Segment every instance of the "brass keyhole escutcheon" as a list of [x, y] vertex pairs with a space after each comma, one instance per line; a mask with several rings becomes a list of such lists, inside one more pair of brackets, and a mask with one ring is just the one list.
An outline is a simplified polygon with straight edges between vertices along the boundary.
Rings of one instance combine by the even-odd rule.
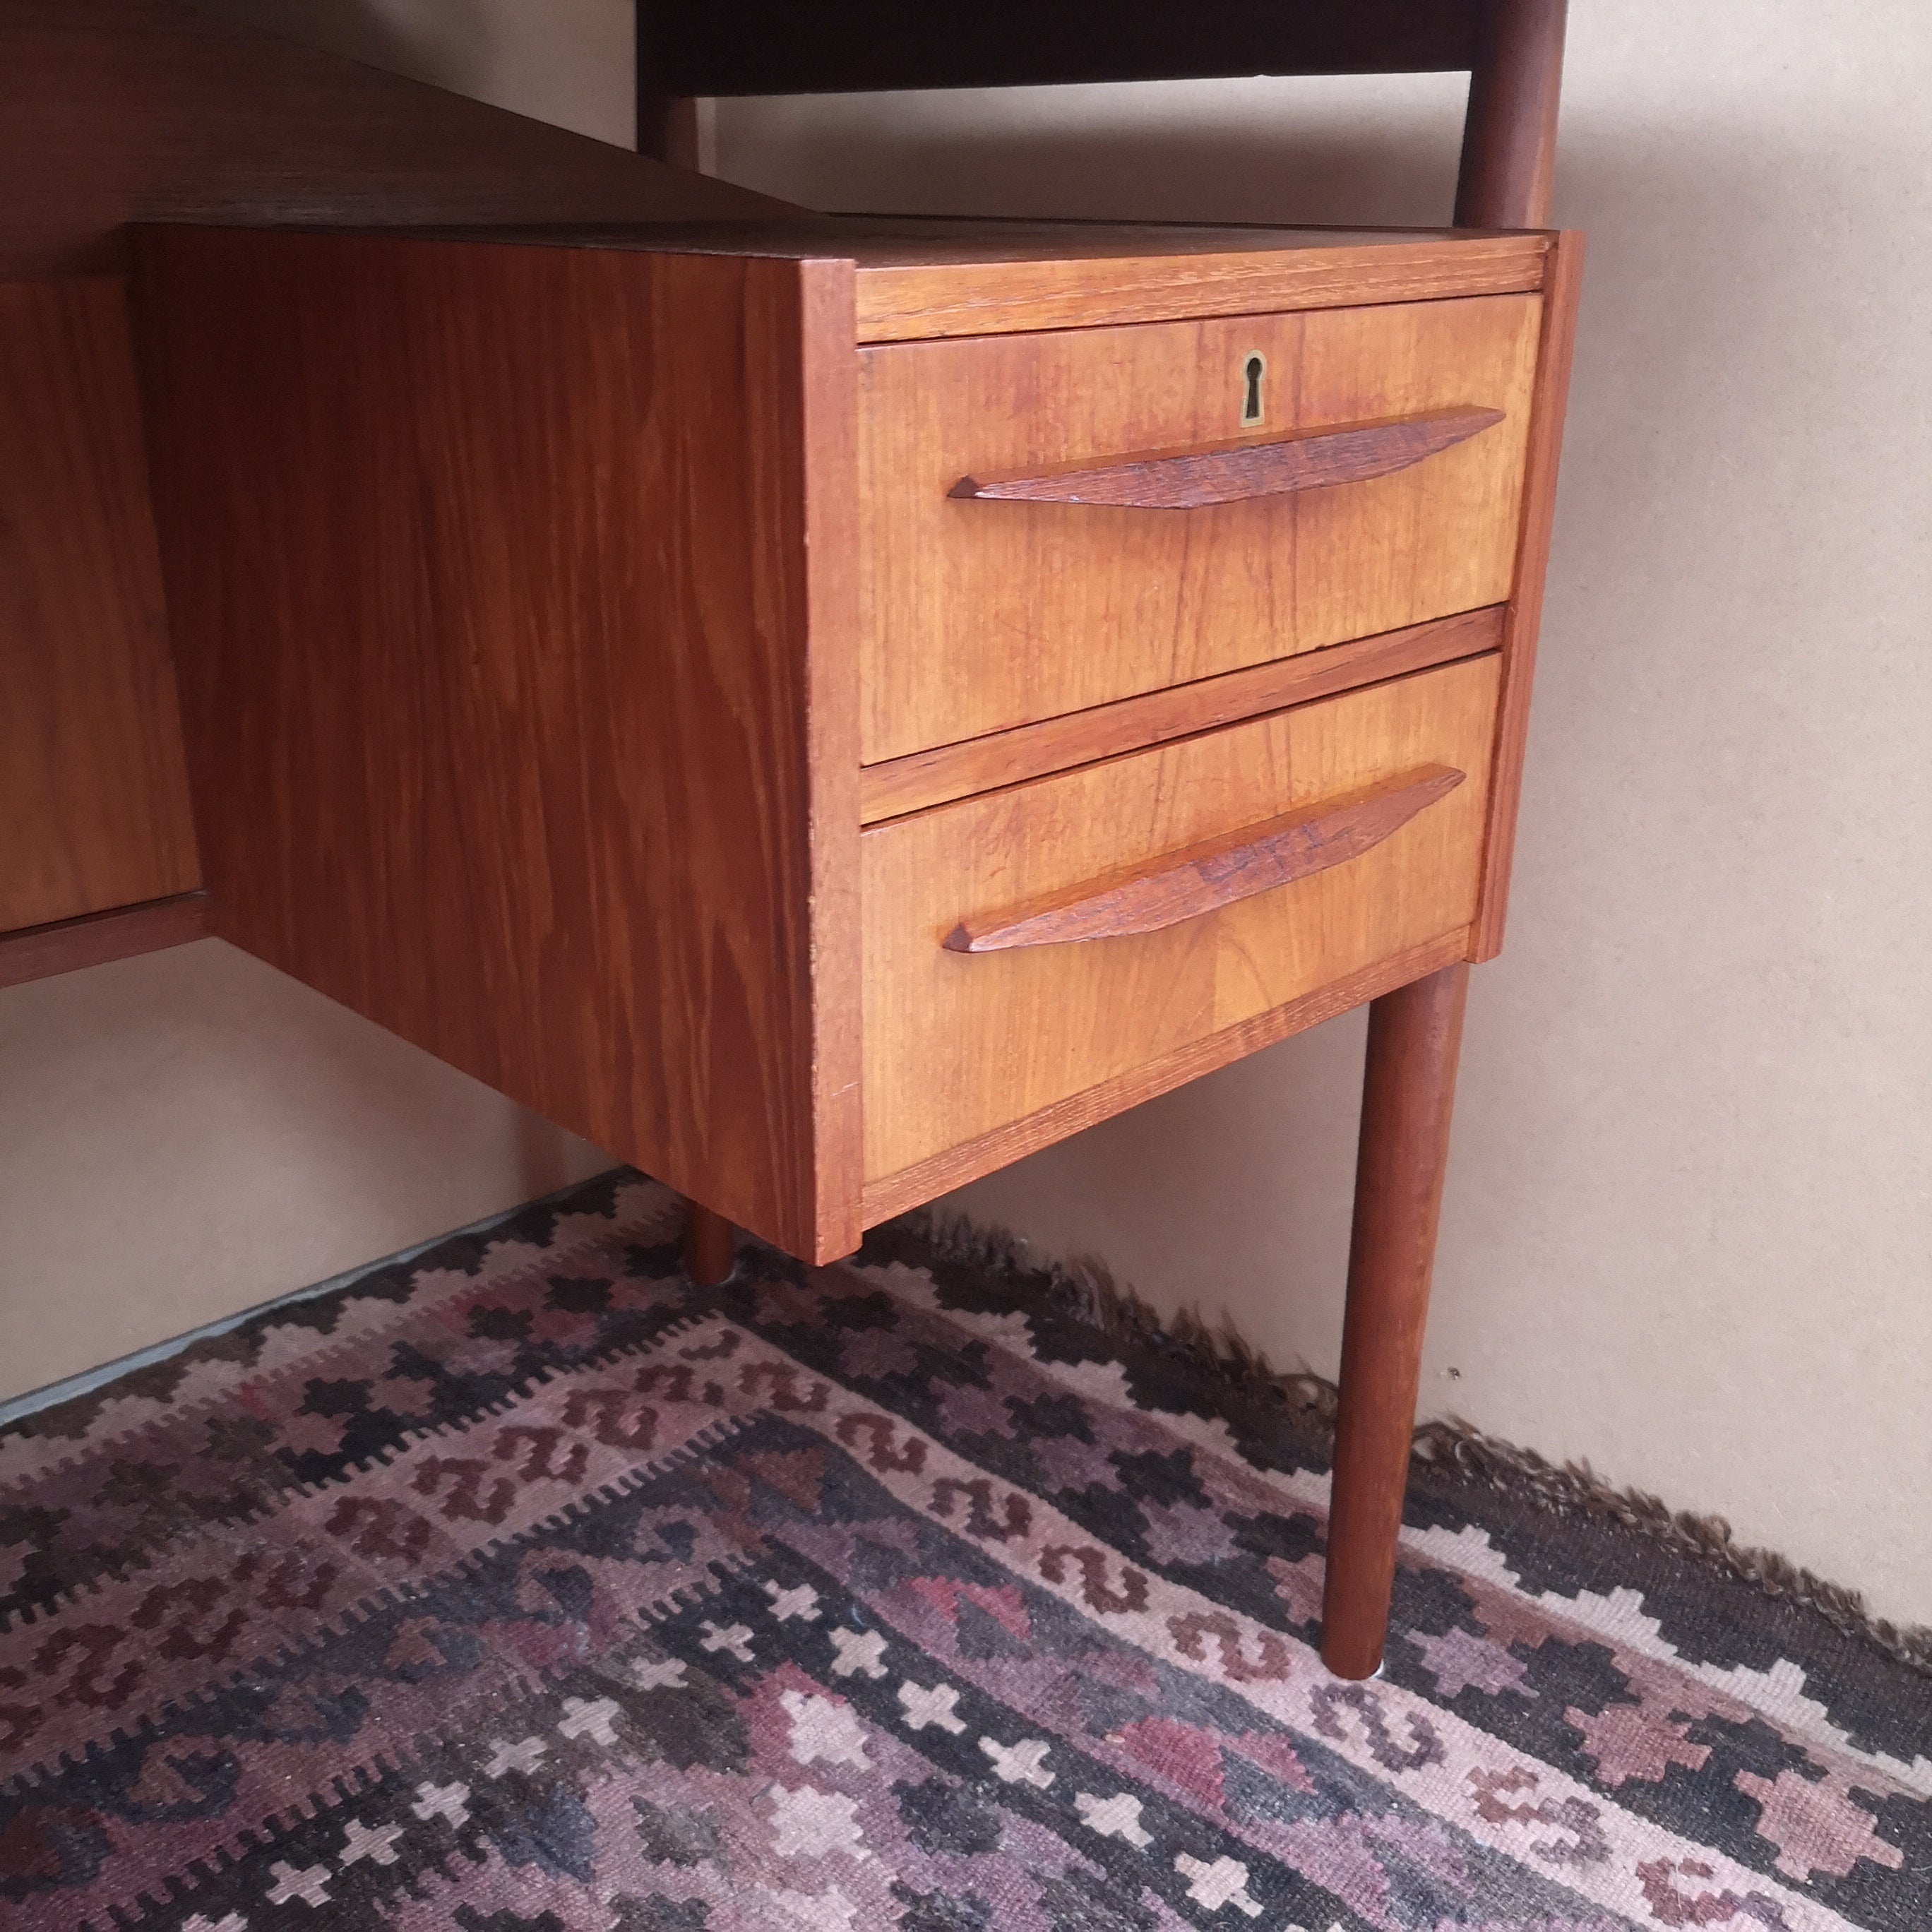
[[1243, 399], [1240, 421], [1243, 428], [1259, 425], [1264, 420], [1262, 385], [1266, 370], [1266, 358], [1259, 351], [1251, 352], [1244, 358], [1242, 366]]

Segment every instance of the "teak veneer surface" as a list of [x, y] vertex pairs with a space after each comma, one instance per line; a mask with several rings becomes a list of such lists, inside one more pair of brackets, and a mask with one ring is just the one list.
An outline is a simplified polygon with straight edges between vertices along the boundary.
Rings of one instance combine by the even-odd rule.
[[1503, 635], [1503, 606], [1494, 606], [1153, 692], [867, 767], [861, 772], [861, 816], [872, 823], [1208, 729], [1498, 647]]
[[190, 891], [200, 884], [130, 347], [125, 286], [117, 278], [98, 278], [0, 284], [0, 931], [37, 926]]
[[551, 224], [508, 230], [503, 236], [546, 245], [832, 257], [853, 260], [857, 270], [856, 328], [861, 342], [882, 342], [1529, 292], [1541, 286], [1551, 238], [1544, 232], [1271, 227], [1234, 224], [1122, 224], [854, 216], [802, 216], [782, 222], [616, 225]]
[[125, 268], [128, 221], [158, 215], [370, 224], [511, 219], [766, 218], [788, 213], [783, 203], [356, 62], [275, 38], [170, 0], [0, 0], [0, 928], [32, 926], [176, 893], [199, 880], [122, 287], [104, 278]]
[[[874, 826], [863, 834], [865, 1171], [868, 1186], [1316, 991], [1468, 925], [1474, 915], [1498, 680], [1498, 659], [1489, 655]], [[1430, 765], [1462, 772], [1467, 778], [1359, 858], [1158, 932], [975, 956], [947, 950], [941, 942], [960, 922], [1062, 893], [1283, 812], [1331, 800]]]
[[845, 264], [603, 254], [177, 227], [139, 236], [137, 293], [191, 776], [220, 932], [258, 955], [794, 1252], [829, 1258], [858, 1243], [857, 748], [850, 657], [812, 647], [853, 624], [851, 271]]
[[1226, 1065], [1354, 1009], [1468, 956], [1468, 932], [1460, 928], [1334, 981], [1311, 994], [1188, 1042], [1162, 1056], [1022, 1118], [949, 1148], [923, 1162], [865, 1185], [862, 1217], [868, 1228]]
[[[1508, 296], [868, 347], [860, 353], [861, 680], [864, 760], [874, 763], [1507, 599], [1513, 583], [1541, 298]], [[1222, 438], [1240, 428], [1247, 358], [1264, 356], [1262, 435], [1469, 405], [1502, 410], [1502, 420], [1395, 473], [1301, 493], [1185, 511], [961, 499], [950, 494], [962, 476], [1014, 472]]]
[[[142, 232], [140, 312], [196, 799], [220, 931], [321, 989], [663, 1177], [707, 1210], [813, 1259], [850, 1251], [865, 1216], [892, 1210], [1469, 951], [1496, 753], [1526, 530], [1522, 466], [1538, 350], [1552, 341], [1535, 292], [866, 346], [858, 340], [856, 258], [752, 248], [172, 226]], [[1158, 510], [949, 499], [960, 475], [1210, 440], [1242, 404], [1241, 364], [1264, 357], [1265, 406], [1254, 434], [1448, 408], [1500, 414], [1399, 472], [1262, 501]], [[944, 940], [1196, 852], [1211, 872], [1246, 834], [1310, 811], [1350, 852], [1322, 870], [1281, 861], [1280, 883], [1150, 932], [963, 956]], [[1444, 785], [1365, 831], [1358, 807], [1435, 770]]]
[[1496, 770], [1484, 856], [1483, 908], [1472, 959], [1486, 962], [1500, 951], [1507, 910], [1537, 644], [1544, 595], [1584, 252], [1582, 235], [1570, 231], [1556, 238], [1544, 305], [1514, 588], [1504, 620], [1503, 683], [1498, 712]]

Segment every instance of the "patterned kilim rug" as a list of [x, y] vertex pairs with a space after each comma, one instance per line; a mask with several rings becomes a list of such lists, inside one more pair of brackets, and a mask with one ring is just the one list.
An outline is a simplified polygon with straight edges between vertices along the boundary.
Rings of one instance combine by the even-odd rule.
[[1194, 1349], [1084, 1310], [1064, 1284], [964, 1262], [904, 1226], [876, 1235], [859, 1263], [814, 1272], [756, 1249], [732, 1283], [700, 1292], [680, 1276], [673, 1204], [655, 1185], [621, 1174], [238, 1328], [11, 1427], [0, 1441], [0, 1924], [278, 1932], [379, 1926], [481, 1932], [1269, 1932], [1932, 1928], [1932, 1680], [1872, 1640], [1639, 1534], [1436, 1468], [1417, 1474], [1385, 1676], [1355, 1686], [1328, 1678], [1314, 1650], [1322, 1568], [1324, 1435], [1268, 1382], [1219, 1372]]

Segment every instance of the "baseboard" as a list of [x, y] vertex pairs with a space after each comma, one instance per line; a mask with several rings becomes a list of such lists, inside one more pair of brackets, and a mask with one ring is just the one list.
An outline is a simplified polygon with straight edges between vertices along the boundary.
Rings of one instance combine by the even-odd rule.
[[209, 930], [208, 895], [197, 891], [0, 934], [0, 988], [174, 946], [205, 937]]

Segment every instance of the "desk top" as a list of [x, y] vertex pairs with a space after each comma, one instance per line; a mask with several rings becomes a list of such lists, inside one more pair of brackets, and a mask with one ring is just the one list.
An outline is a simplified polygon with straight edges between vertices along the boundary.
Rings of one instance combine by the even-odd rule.
[[857, 338], [874, 342], [1528, 292], [1542, 287], [1552, 236], [1545, 231], [1101, 223], [803, 214], [769, 223], [581, 224], [374, 230], [386, 235], [466, 242], [852, 262], [855, 272]]

